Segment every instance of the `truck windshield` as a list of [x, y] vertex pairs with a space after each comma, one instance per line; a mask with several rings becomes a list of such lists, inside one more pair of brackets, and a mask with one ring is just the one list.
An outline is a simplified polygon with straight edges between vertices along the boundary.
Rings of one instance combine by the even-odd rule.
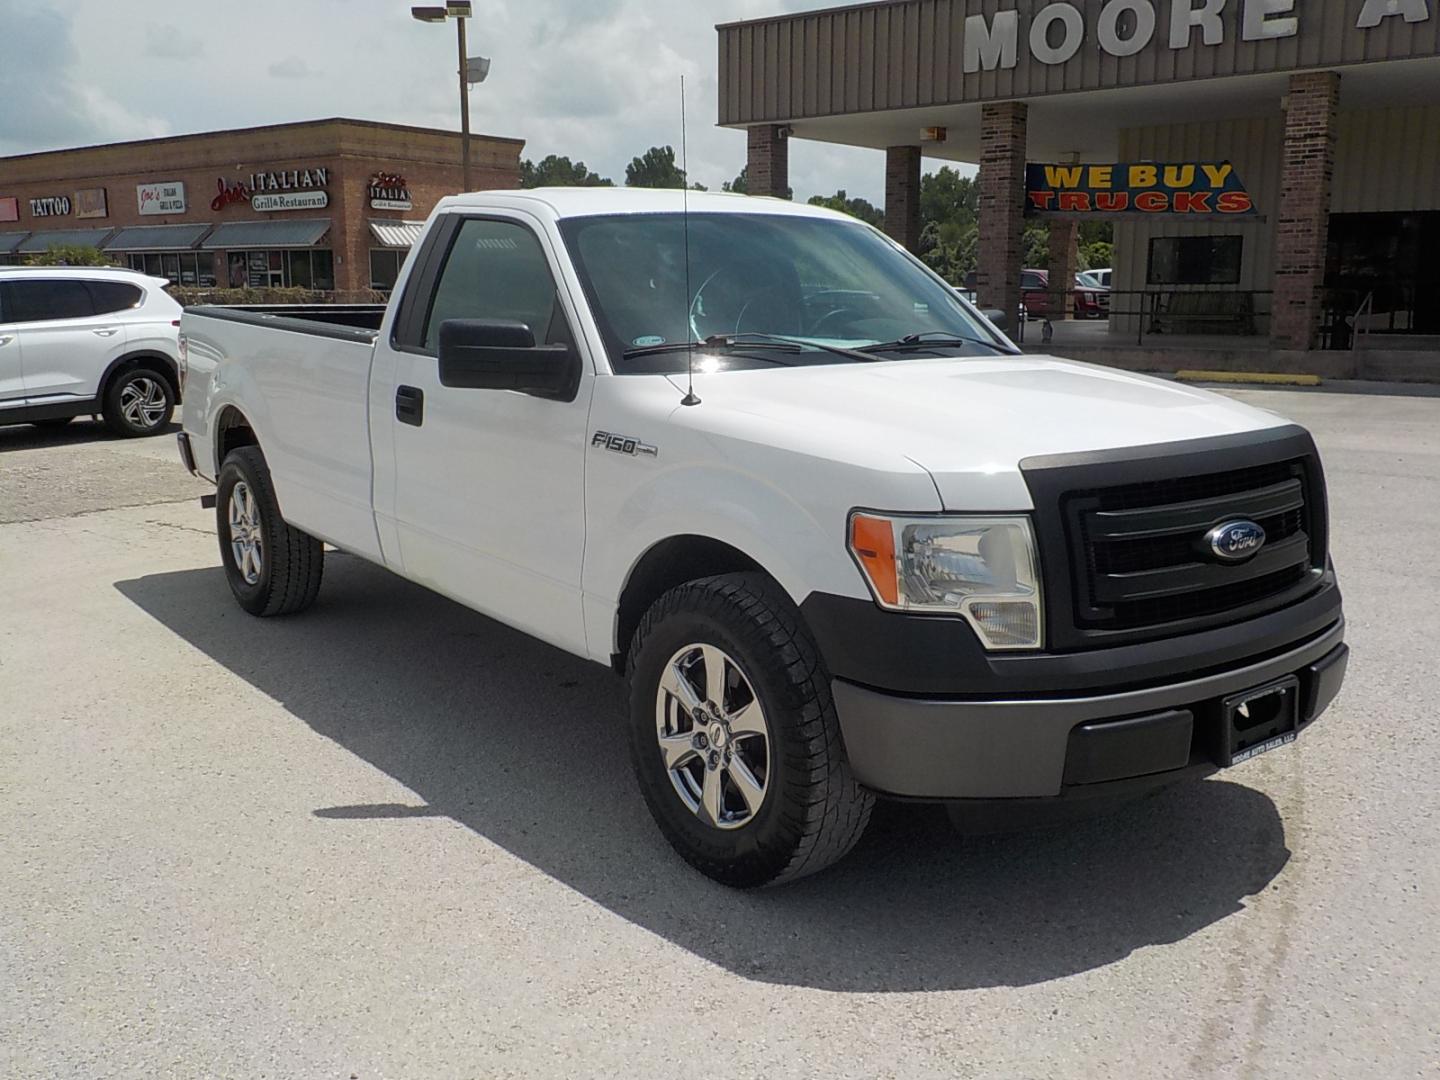
[[[950, 355], [972, 350], [983, 356], [1013, 350], [968, 309], [955, 292], [896, 250], [887, 240], [859, 222], [763, 213], [692, 213], [689, 218], [689, 286], [687, 292], [685, 223], [681, 213], [658, 213], [571, 218], [560, 225], [617, 374], [684, 371], [688, 343], [727, 338], [739, 343], [769, 334], [803, 347], [793, 362], [824, 364], [864, 362], [825, 346], [872, 350], [874, 360], [902, 359], [924, 353]], [[935, 343], [921, 349], [914, 343], [928, 336]]]

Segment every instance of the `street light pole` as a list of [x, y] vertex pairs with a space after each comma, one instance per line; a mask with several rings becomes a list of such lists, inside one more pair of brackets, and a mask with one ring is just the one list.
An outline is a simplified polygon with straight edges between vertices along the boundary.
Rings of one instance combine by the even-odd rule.
[[462, 171], [464, 192], [472, 191], [469, 84], [468, 71], [466, 17], [460, 15], [457, 19], [459, 66], [459, 79], [462, 131]]
[[444, 23], [453, 17], [457, 22], [457, 32], [462, 139], [462, 175], [464, 191], [470, 192], [472, 185], [469, 88], [472, 84], [482, 82], [488, 74], [489, 60], [478, 57], [473, 65], [467, 55], [467, 21], [472, 15], [472, 3], [468, 0], [450, 0], [445, 6], [416, 6], [411, 9], [412, 17], [419, 21], [429, 23]]

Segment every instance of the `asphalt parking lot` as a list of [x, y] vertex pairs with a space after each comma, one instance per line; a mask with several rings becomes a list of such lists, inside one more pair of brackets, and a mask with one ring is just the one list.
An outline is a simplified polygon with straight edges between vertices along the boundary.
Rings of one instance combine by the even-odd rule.
[[1032, 1077], [1432, 1077], [1440, 1074], [1440, 729], [1435, 706], [1440, 605], [1440, 397], [1252, 392], [1235, 395], [1311, 425], [1324, 452], [1353, 653], [1348, 685], [1330, 713], [1292, 748], [1092, 821], [1018, 835], [960, 838], [929, 808], [886, 807], [860, 848], [835, 870], [786, 889], [739, 895], [693, 874], [665, 847], [632, 783], [620, 720], [622, 689], [611, 676], [348, 557], [330, 556], [320, 604], [301, 618], [260, 622], [243, 615], [227, 595], [202, 485], [182, 473], [170, 438], [123, 443], [84, 423], [58, 434], [0, 428], [0, 1077], [17, 1077]]

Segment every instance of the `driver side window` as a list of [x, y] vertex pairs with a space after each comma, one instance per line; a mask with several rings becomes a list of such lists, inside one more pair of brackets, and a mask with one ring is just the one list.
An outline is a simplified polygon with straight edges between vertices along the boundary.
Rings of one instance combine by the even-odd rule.
[[423, 349], [433, 353], [438, 346], [440, 325], [450, 319], [514, 320], [529, 325], [537, 344], [569, 343], [568, 330], [558, 302], [554, 280], [539, 241], [529, 229], [509, 221], [468, 219], [461, 224], [438, 280], [422, 338]]

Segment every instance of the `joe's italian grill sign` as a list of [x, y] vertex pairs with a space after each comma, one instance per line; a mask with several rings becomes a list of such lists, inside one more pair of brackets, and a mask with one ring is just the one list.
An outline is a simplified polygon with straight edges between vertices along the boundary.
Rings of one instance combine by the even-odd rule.
[[1235, 217], [1255, 214], [1254, 201], [1230, 162], [1092, 164], [1080, 165], [1030, 164], [1026, 172], [1026, 210], [1032, 214], [1132, 214], [1173, 217]]

